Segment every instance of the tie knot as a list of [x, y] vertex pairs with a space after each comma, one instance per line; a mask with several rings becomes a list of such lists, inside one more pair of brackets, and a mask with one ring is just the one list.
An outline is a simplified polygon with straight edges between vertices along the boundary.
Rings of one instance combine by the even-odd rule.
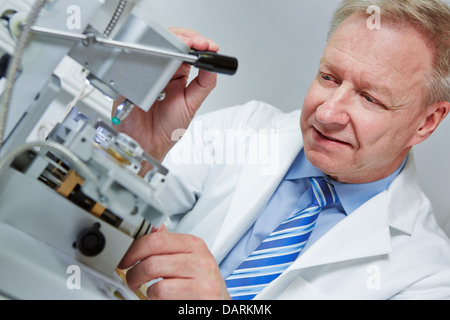
[[328, 183], [324, 178], [320, 177], [309, 178], [311, 182], [313, 193], [313, 199], [315, 199], [320, 207], [325, 207], [332, 204], [339, 202], [339, 198], [332, 184]]

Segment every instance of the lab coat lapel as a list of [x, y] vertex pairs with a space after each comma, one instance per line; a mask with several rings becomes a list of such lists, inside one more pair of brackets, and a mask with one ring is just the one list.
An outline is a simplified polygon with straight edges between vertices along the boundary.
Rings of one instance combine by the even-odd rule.
[[[258, 295], [257, 299], [271, 299], [275, 296], [282, 297], [290, 296], [292, 292], [297, 297], [316, 297], [320, 299], [325, 298], [314, 286], [298, 276], [301, 269], [317, 266], [387, 254], [391, 253], [391, 228], [397, 229], [406, 234], [411, 234], [420, 210], [420, 200], [422, 192], [418, 182], [413, 153], [411, 152], [404, 169], [387, 190], [379, 194], [367, 202], [333, 228], [323, 236], [297, 259], [279, 278], [270, 284]], [[294, 281], [299, 281], [303, 283], [301, 292], [297, 289], [293, 291], [289, 289]]]
[[421, 190], [416, 175], [414, 156], [412, 151], [404, 168], [387, 190], [374, 197], [364, 204], [338, 224], [323, 236], [290, 266], [292, 270], [342, 261], [385, 254], [391, 251], [390, 227], [394, 228], [411, 235], [420, 207]]
[[[278, 298], [287, 299], [326, 299], [325, 295], [311, 283], [307, 282], [301, 275], [302, 269], [325, 265], [331, 265], [338, 262], [349, 261], [366, 257], [386, 254], [391, 251], [391, 245], [389, 228], [387, 192], [383, 192], [366, 203], [325, 234], [296, 260], [283, 274], [265, 288], [256, 298], [262, 300]], [[293, 287], [294, 282], [300, 285]]]
[[416, 168], [414, 152], [410, 151], [409, 158], [402, 172], [396, 180], [391, 185], [388, 193], [389, 211], [389, 218], [390, 226], [407, 234], [412, 234], [420, 209], [423, 194], [420, 186]]
[[383, 192], [364, 204], [358, 209], [342, 221], [323, 236], [298, 259], [291, 266], [291, 270], [343, 261], [389, 253], [391, 249], [390, 233], [389, 229], [388, 204], [387, 192]]
[[267, 164], [254, 164], [248, 163], [243, 165], [229, 210], [212, 248], [212, 251], [219, 263], [251, 226], [274, 192], [302, 147], [302, 142], [299, 124], [298, 117], [277, 120], [276, 129], [271, 133], [276, 135], [276, 140], [279, 147], [274, 149], [271, 153], [272, 159], [275, 166], [268, 170]]

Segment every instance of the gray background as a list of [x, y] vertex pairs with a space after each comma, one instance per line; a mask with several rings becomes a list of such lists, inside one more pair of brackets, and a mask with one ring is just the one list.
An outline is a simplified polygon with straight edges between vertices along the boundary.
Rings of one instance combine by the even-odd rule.
[[[317, 71], [319, 60], [325, 46], [330, 18], [339, 4], [340, 0], [160, 0], [143, 0], [137, 5], [145, 10], [164, 26], [180, 26], [193, 29], [214, 40], [220, 45], [221, 53], [236, 56], [240, 64], [238, 73], [233, 77], [219, 76], [218, 86], [204, 104], [199, 114], [253, 100], [260, 100], [271, 104], [285, 111], [291, 111], [302, 107], [302, 103], [311, 82]], [[416, 157], [419, 174], [423, 188], [433, 203], [438, 221], [450, 236], [450, 206], [447, 201], [450, 196], [450, 191], [446, 184], [450, 179], [450, 149], [447, 139], [450, 135], [450, 119], [446, 119], [431, 138], [415, 148]]]

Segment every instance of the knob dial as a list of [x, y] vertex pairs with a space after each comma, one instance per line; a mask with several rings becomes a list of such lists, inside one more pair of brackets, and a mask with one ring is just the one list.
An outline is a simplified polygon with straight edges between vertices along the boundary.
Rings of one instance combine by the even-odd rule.
[[95, 223], [92, 227], [82, 230], [78, 235], [74, 246], [84, 255], [91, 257], [95, 256], [101, 253], [105, 247], [106, 241], [104, 236], [100, 230], [100, 223]]

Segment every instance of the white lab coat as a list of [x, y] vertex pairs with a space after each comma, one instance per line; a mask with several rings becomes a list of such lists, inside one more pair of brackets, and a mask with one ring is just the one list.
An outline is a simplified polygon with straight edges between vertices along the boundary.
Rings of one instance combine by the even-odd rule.
[[[412, 152], [404, 169], [387, 190], [372, 198], [328, 232], [299, 257], [284, 273], [261, 292], [255, 299], [450, 299], [450, 242], [433, 217], [430, 203], [419, 187]], [[171, 152], [164, 163], [170, 170], [162, 201], [167, 211], [173, 215], [173, 231], [194, 234], [204, 239], [219, 264], [257, 218], [258, 213], [266, 204], [303, 145], [299, 125], [300, 111], [287, 114], [263, 103], [252, 101], [246, 105], [218, 111], [195, 120], [186, 134]], [[214, 163], [204, 155], [219, 154], [224, 159], [222, 145], [230, 148], [232, 138], [226, 138], [223, 144], [217, 142], [219, 133], [238, 128], [248, 133], [253, 131], [261, 134], [260, 141], [267, 141], [271, 146], [271, 166], [264, 157], [259, 164], [249, 160], [245, 163], [230, 159], [224, 164]], [[195, 149], [200, 144], [202, 149]]]

